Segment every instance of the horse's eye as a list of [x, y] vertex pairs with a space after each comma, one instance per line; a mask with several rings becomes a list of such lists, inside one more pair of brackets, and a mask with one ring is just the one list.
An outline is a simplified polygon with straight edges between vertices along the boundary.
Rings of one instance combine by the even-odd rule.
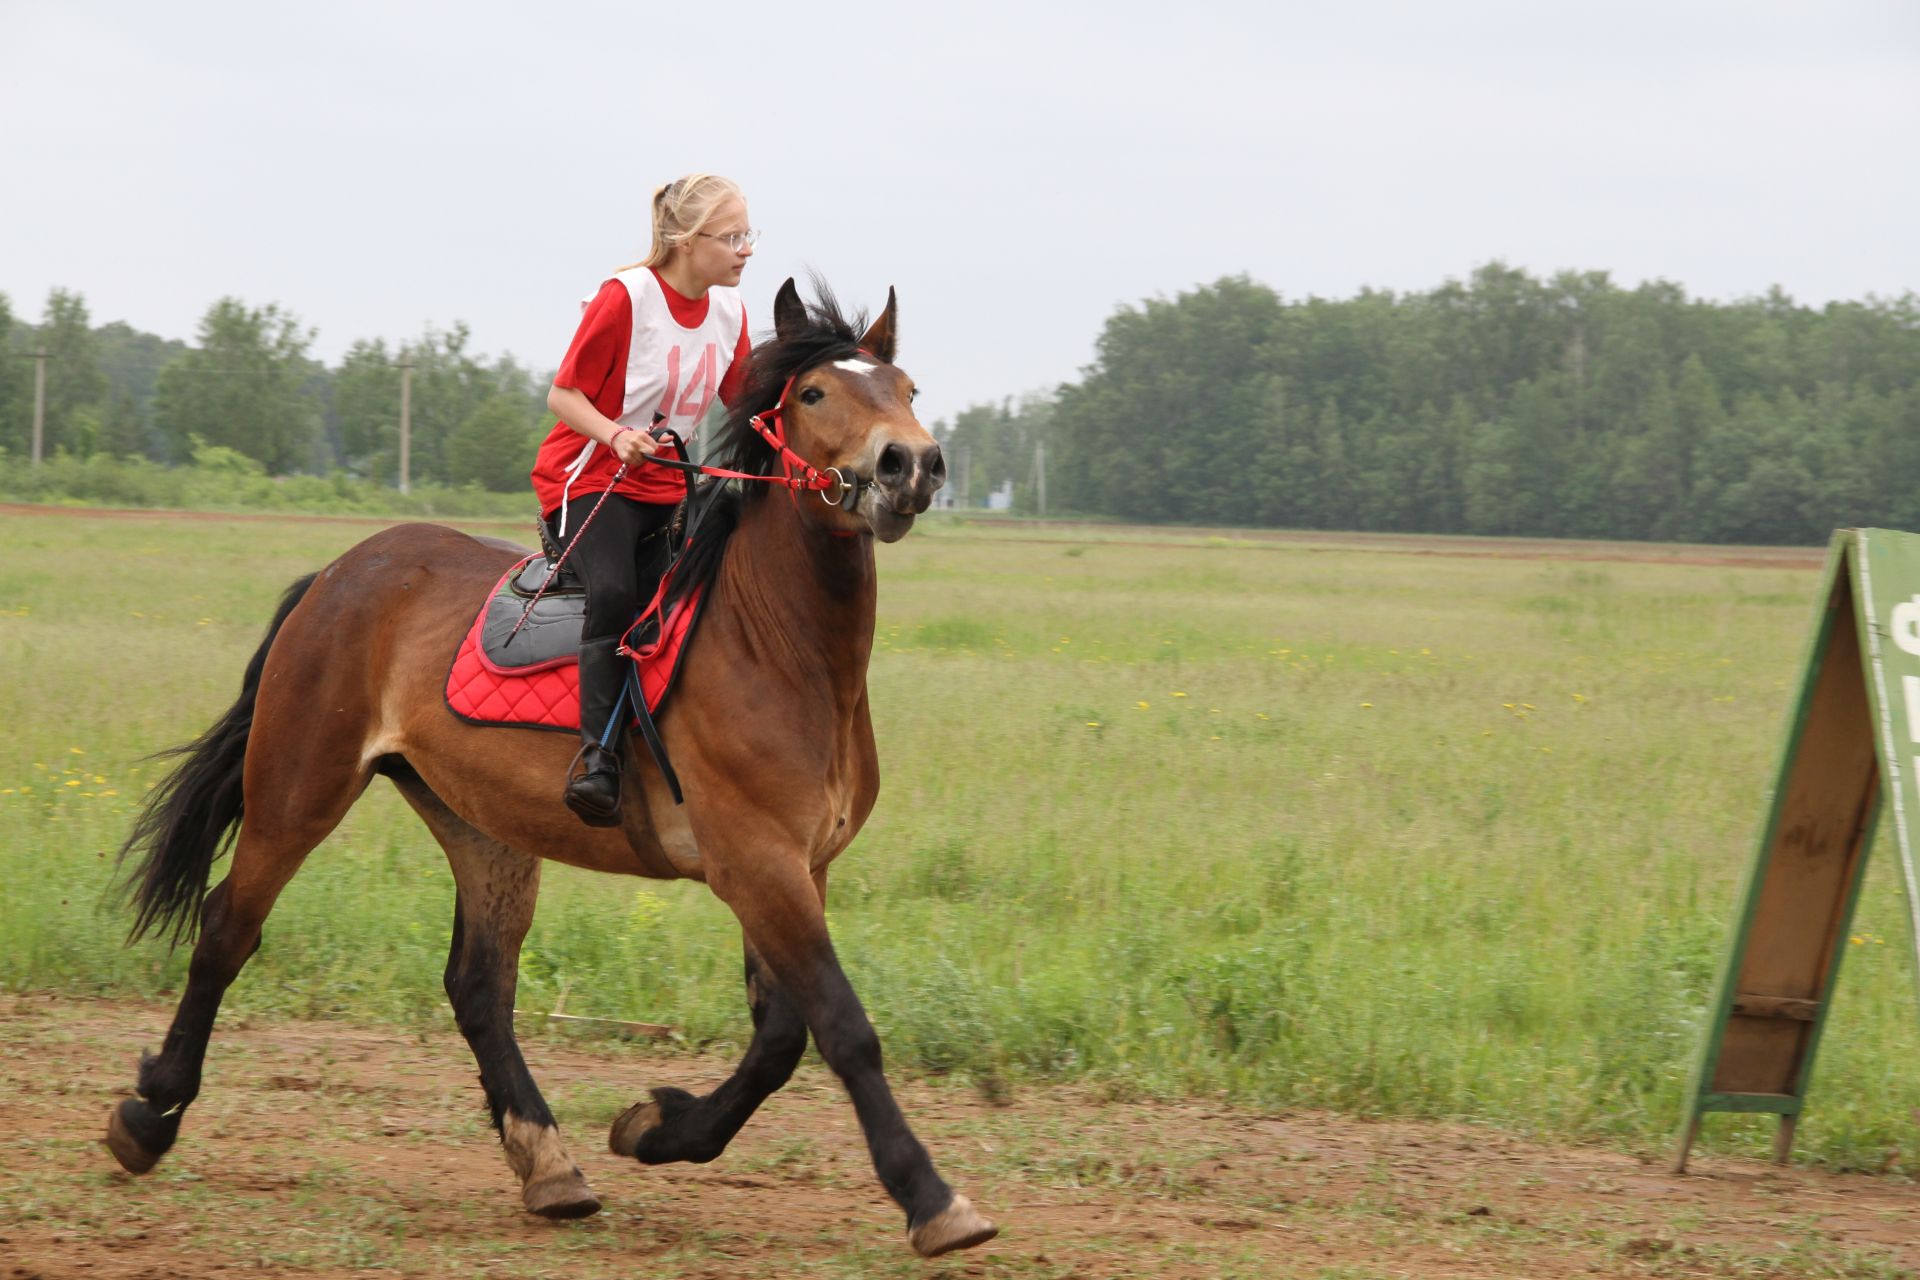
[[909, 397], [910, 401], [917, 400], [920, 390], [917, 386], [909, 390]]
[[802, 390], [800, 397], [803, 404], [814, 405], [824, 398], [824, 392], [818, 387], [809, 387]]

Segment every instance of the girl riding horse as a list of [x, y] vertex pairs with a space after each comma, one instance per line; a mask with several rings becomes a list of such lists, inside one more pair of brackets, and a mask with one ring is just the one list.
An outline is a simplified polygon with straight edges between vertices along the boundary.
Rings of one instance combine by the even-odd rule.
[[738, 285], [758, 234], [749, 227], [745, 200], [736, 184], [715, 175], [695, 174], [660, 187], [652, 199], [652, 252], [641, 262], [616, 272], [589, 301], [547, 399], [558, 419], [538, 452], [531, 476], [549, 538], [586, 584], [587, 605], [578, 659], [582, 746], [570, 769], [564, 795], [567, 806], [589, 825], [611, 827], [620, 823], [620, 732], [608, 732], [624, 685], [626, 660], [619, 645], [664, 562], [665, 530], [688, 488], [681, 471], [649, 464], [654, 456], [679, 459], [679, 450], [653, 433], [670, 431], [690, 441], [716, 396], [730, 406], [745, 383], [750, 345]]

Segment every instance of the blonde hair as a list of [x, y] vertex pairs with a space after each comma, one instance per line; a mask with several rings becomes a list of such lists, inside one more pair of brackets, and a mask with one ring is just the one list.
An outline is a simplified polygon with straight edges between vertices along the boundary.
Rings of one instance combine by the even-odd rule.
[[713, 174], [699, 173], [685, 176], [656, 188], [651, 199], [652, 246], [647, 258], [620, 269], [642, 266], [658, 268], [666, 265], [677, 246], [699, 234], [712, 219], [719, 207], [730, 199], [745, 199], [741, 189], [732, 180]]

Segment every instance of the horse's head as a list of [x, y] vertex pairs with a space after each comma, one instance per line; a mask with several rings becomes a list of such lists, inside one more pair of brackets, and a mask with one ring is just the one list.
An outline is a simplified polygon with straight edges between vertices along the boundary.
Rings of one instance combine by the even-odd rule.
[[837, 313], [830, 294], [822, 290], [821, 305], [808, 309], [791, 278], [781, 287], [774, 304], [775, 338], [768, 355], [775, 360], [788, 351], [790, 371], [779, 374], [786, 393], [782, 408], [790, 448], [821, 473], [833, 468], [856, 485], [851, 497], [828, 489], [825, 499], [844, 498], [841, 506], [803, 495], [802, 504], [811, 518], [841, 531], [869, 530], [883, 542], [895, 542], [911, 528], [915, 516], [928, 508], [946, 473], [941, 449], [913, 412], [913, 379], [892, 363], [896, 345], [896, 302], [891, 289], [884, 312], [859, 336]]

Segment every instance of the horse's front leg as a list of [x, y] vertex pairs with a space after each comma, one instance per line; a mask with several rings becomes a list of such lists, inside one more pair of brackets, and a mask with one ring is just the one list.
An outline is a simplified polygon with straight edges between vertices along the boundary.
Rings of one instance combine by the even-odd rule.
[[761, 1104], [787, 1082], [807, 1046], [807, 1026], [796, 1006], [784, 996], [749, 942], [746, 947], [745, 982], [754, 1031], [747, 1052], [731, 1076], [710, 1094], [698, 1098], [678, 1088], [655, 1088], [648, 1100], [632, 1105], [613, 1124], [609, 1145], [614, 1154], [634, 1157], [646, 1164], [711, 1161], [719, 1155]]
[[829, 1067], [838, 1075], [851, 1097], [881, 1183], [907, 1214], [910, 1242], [919, 1254], [930, 1257], [983, 1243], [997, 1234], [997, 1228], [937, 1175], [928, 1153], [910, 1129], [884, 1077], [879, 1039], [835, 954], [828, 933], [822, 901], [799, 848], [750, 860], [726, 857], [709, 859], [709, 884], [739, 917], [751, 948], [763, 959], [774, 981], [799, 1012]]

